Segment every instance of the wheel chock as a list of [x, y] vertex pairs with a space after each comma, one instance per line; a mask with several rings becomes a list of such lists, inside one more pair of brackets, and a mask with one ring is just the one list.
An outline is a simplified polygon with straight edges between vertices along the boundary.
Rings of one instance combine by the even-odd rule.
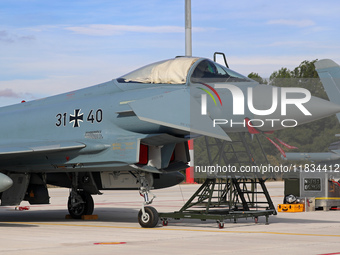
[[[83, 220], [98, 220], [98, 215], [82, 215], [81, 218]], [[68, 214], [68, 215], [65, 216], [65, 219], [75, 219], [73, 218], [72, 217], [72, 216]]]
[[81, 218], [83, 220], [98, 220], [98, 215], [82, 215]]

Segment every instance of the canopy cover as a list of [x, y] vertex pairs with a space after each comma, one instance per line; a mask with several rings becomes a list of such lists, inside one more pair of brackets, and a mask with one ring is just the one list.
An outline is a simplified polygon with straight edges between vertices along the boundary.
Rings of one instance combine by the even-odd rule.
[[177, 58], [168, 60], [160, 62], [155, 63], [141, 68], [126, 75], [120, 78], [124, 79], [124, 82], [154, 83], [157, 84], [184, 84], [187, 82], [187, 78], [188, 72], [192, 65], [200, 58], [182, 57]]

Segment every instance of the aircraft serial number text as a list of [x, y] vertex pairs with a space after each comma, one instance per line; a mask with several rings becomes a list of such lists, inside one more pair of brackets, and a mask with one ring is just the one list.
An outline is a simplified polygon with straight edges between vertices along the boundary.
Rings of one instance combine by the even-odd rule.
[[84, 113], [82, 113], [81, 109], [75, 109], [73, 113], [70, 114], [66, 112], [62, 113], [58, 113], [56, 116], [57, 120], [55, 124], [57, 127], [66, 126], [69, 124], [73, 125], [73, 127], [80, 127], [80, 122], [84, 122], [84, 121], [92, 123], [98, 123], [102, 122], [103, 118], [103, 113], [102, 109], [93, 110], [92, 108], [89, 112], [88, 112], [86, 120], [84, 120]]

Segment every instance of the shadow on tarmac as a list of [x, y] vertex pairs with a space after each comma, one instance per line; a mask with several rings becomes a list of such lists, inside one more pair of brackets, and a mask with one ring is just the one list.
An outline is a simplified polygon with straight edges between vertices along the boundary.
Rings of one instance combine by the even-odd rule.
[[[98, 215], [98, 220], [94, 220], [86, 221], [74, 219], [65, 219], [65, 217], [68, 213], [67, 209], [55, 210], [36, 210], [32, 209], [27, 211], [15, 211], [17, 210], [7, 208], [0, 211], [0, 227], [23, 227], [21, 226], [29, 227], [33, 227], [36, 225], [20, 225], [20, 222], [50, 222], [54, 223], [93, 222], [124, 223], [138, 223], [137, 217], [139, 209], [103, 207], [96, 207], [93, 214]], [[307, 219], [303, 218], [303, 213], [299, 214], [294, 214], [299, 218], [288, 218], [277, 216], [269, 216], [269, 224], [315, 224], [329, 224], [339, 223], [339, 221], [329, 220], [327, 218], [311, 219]], [[169, 226], [173, 225], [174, 226], [207, 227], [211, 227], [211, 224], [217, 223], [213, 220], [202, 221], [195, 219], [181, 219], [179, 220], [169, 219]], [[225, 220], [225, 227], [238, 227], [262, 225], [265, 225], [265, 217], [259, 217], [258, 223], [254, 224], [254, 219], [250, 218], [239, 218], [235, 224], [233, 220]], [[11, 224], [11, 222], [19, 222], [15, 224]]]

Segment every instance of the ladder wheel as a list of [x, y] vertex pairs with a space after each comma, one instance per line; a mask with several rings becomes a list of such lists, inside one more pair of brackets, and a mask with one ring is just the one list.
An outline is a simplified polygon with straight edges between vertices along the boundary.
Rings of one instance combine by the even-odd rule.
[[220, 228], [218, 229], [223, 229], [224, 227], [224, 222], [219, 222], [218, 227]]

